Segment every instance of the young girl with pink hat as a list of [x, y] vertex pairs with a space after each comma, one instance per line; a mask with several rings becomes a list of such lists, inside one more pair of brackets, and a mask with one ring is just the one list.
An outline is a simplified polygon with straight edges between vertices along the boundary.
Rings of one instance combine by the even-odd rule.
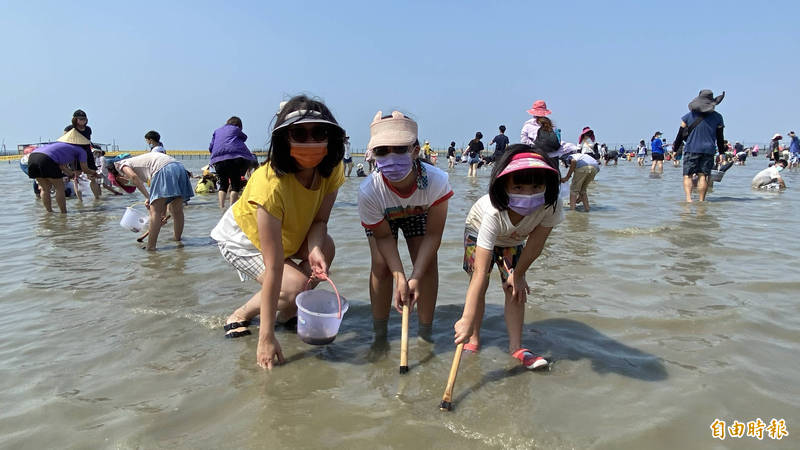
[[563, 220], [563, 212], [559, 200], [559, 173], [556, 162], [547, 156], [544, 151], [521, 144], [511, 145], [494, 167], [489, 187], [489, 193], [480, 198], [470, 209], [466, 221], [464, 240], [464, 270], [471, 275], [462, 316], [455, 325], [455, 344], [464, 343], [464, 350], [478, 353], [480, 329], [485, 307], [485, 298], [492, 266], [497, 263], [505, 296], [505, 318], [509, 339], [508, 352], [526, 368], [535, 369], [546, 367], [548, 362], [522, 345], [522, 332], [527, 295], [531, 292], [524, 275], [540, 254], [553, 227]]

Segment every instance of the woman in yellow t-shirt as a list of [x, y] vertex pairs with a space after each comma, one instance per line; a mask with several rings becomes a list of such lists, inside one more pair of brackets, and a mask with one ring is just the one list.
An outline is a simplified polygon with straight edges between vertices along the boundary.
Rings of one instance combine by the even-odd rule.
[[344, 182], [343, 168], [344, 140], [345, 132], [324, 104], [303, 96], [297, 96], [283, 104], [277, 115], [270, 144], [268, 162], [253, 173], [240, 197], [225, 213], [210, 235], [217, 241], [223, 256], [238, 272], [259, 282], [261, 289], [228, 317], [225, 327], [227, 337], [235, 338], [251, 334], [247, 327], [254, 316], [261, 315], [256, 363], [261, 367], [270, 369], [285, 360], [274, 331], [276, 323], [283, 324], [296, 319], [295, 297], [303, 290], [310, 278], [314, 280], [327, 273], [335, 253], [334, 243], [327, 231], [327, 223], [339, 188]]

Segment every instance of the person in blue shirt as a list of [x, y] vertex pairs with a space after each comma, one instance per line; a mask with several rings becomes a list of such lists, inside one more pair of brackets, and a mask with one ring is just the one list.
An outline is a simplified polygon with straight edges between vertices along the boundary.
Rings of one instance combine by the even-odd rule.
[[789, 150], [791, 155], [789, 163], [790, 168], [797, 167], [800, 162], [800, 138], [797, 137], [794, 131], [790, 131], [788, 134], [791, 140]]
[[686, 202], [692, 202], [693, 175], [698, 175], [697, 188], [700, 201], [704, 201], [708, 190], [708, 178], [714, 165], [714, 156], [717, 152], [724, 154], [727, 149], [723, 132], [724, 124], [722, 115], [715, 111], [715, 106], [719, 104], [725, 96], [725, 92], [715, 98], [711, 90], [704, 89], [699, 92], [698, 96], [688, 104], [689, 113], [684, 115], [677, 135], [673, 145], [674, 149], [684, 144], [683, 173], [683, 184]]
[[651, 160], [652, 158], [651, 172], [656, 172], [663, 173], [664, 150], [663, 146], [663, 142], [661, 139], [662, 133], [658, 130], [651, 139]]

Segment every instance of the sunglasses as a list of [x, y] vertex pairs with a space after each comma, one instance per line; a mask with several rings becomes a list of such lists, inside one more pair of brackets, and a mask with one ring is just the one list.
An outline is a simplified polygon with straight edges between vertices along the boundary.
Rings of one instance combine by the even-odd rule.
[[291, 140], [298, 143], [303, 143], [311, 141], [314, 142], [322, 142], [328, 140], [328, 128], [323, 125], [317, 125], [309, 129], [302, 126], [294, 126], [289, 128], [288, 135]]
[[380, 157], [388, 155], [389, 153], [402, 154], [408, 153], [410, 150], [410, 146], [380, 146], [373, 149], [373, 155]]

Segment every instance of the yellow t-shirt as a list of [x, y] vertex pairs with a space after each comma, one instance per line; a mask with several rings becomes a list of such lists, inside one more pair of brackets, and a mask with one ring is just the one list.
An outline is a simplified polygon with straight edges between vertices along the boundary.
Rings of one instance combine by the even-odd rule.
[[253, 172], [240, 197], [233, 207], [233, 215], [238, 225], [255, 247], [261, 250], [257, 227], [256, 214], [258, 206], [262, 206], [267, 212], [281, 221], [281, 237], [285, 259], [296, 253], [305, 240], [313, 220], [320, 208], [324, 197], [338, 189], [344, 182], [343, 164], [339, 163], [328, 178], [322, 178], [318, 189], [310, 190], [304, 187], [292, 173], [278, 177], [268, 163]]

